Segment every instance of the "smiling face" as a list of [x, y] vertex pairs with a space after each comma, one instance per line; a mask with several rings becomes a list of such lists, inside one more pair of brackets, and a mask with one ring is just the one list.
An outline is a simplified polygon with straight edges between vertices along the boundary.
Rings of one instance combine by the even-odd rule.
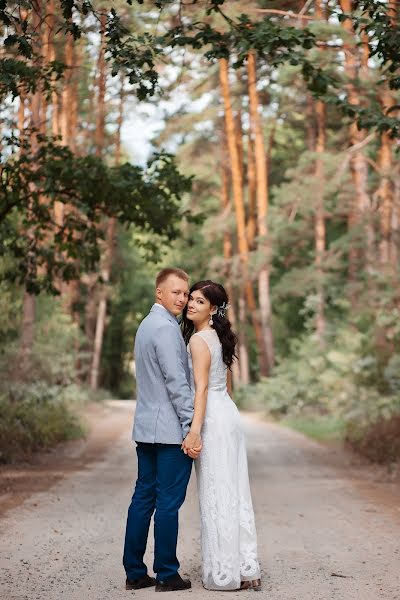
[[187, 281], [184, 280], [173, 274], [171, 274], [163, 281], [159, 285], [156, 289], [156, 296], [157, 302], [163, 306], [171, 313], [175, 316], [178, 316], [183, 310], [187, 303], [189, 294], [189, 287]]
[[196, 327], [197, 328], [204, 326], [209, 322], [210, 316], [213, 312], [215, 310], [215, 306], [212, 306], [210, 302], [203, 294], [200, 290], [195, 290], [190, 294], [188, 303], [188, 307], [186, 315], [187, 319], [191, 320]]

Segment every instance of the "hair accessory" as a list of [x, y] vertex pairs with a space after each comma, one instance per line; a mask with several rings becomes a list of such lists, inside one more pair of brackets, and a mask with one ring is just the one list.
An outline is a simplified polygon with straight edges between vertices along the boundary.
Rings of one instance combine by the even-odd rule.
[[225, 317], [225, 315], [226, 311], [232, 306], [228, 303], [225, 303], [225, 301], [222, 305], [217, 307], [217, 312], [220, 317]]

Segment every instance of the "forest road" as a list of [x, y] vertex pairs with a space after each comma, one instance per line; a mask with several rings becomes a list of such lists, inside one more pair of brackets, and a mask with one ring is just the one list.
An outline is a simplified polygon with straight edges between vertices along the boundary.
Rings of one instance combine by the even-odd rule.
[[[398, 489], [391, 483], [379, 481], [370, 471], [354, 466], [353, 460], [290, 431], [245, 414], [243, 420], [247, 435], [249, 464], [263, 575], [263, 590], [258, 597], [273, 600], [400, 600], [400, 507]], [[0, 600], [127, 600], [132, 597], [148, 600], [155, 597], [154, 588], [132, 592], [125, 591], [121, 558], [126, 514], [136, 473], [134, 446], [130, 440], [132, 403], [115, 402], [113, 410], [126, 412], [120, 434], [101, 457], [67, 474], [47, 490], [34, 493], [19, 506], [10, 510], [0, 522]], [[193, 590], [170, 594], [172, 598], [221, 599], [224, 593], [205, 591], [201, 585], [198, 513], [195, 480], [193, 472], [186, 501], [181, 511], [179, 550], [182, 574], [191, 574]], [[241, 598], [252, 597], [254, 592], [230, 592]], [[151, 571], [152, 535], [146, 559]]]

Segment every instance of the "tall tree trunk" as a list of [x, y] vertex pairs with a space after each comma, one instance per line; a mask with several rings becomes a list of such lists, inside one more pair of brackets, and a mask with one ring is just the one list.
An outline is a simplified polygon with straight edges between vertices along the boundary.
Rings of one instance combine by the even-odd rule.
[[245, 326], [247, 321], [248, 314], [246, 308], [246, 294], [241, 285], [240, 287], [238, 297], [238, 304], [239, 308], [238, 313], [240, 325], [239, 330], [239, 351], [238, 355], [240, 366], [240, 382], [242, 386], [248, 385], [250, 381], [249, 359], [247, 338]]
[[25, 135], [25, 117], [26, 101], [26, 97], [24, 93], [20, 92], [19, 100], [18, 113], [18, 120], [17, 125], [19, 133], [19, 141], [22, 145]]
[[[113, 256], [116, 225], [116, 218], [110, 218], [107, 224], [105, 253], [103, 258], [102, 279], [104, 283], [100, 292], [100, 298], [97, 313], [96, 325], [90, 381], [91, 388], [94, 390], [98, 389], [101, 356], [107, 312], [107, 305], [108, 285], [110, 277]], [[104, 142], [105, 114], [105, 100], [106, 78], [104, 54], [105, 50], [105, 33], [102, 36], [102, 66], [99, 73], [99, 103], [102, 107], [97, 127], [103, 130], [103, 140], [100, 135], [97, 138], [98, 143]], [[123, 122], [124, 100], [124, 78], [121, 76], [121, 83], [119, 101], [119, 109], [117, 123], [115, 158], [117, 166], [120, 162], [121, 156], [121, 131]], [[105, 32], [105, 20], [103, 24], [103, 31]], [[102, 152], [101, 145], [98, 150]]]
[[[396, 238], [395, 232], [398, 227], [398, 216], [396, 209], [395, 197], [396, 189], [393, 182], [396, 181], [393, 166], [393, 151], [394, 141], [386, 131], [381, 134], [381, 143], [378, 158], [378, 164], [380, 168], [381, 178], [377, 194], [380, 219], [380, 245], [379, 250], [381, 267], [396, 279], [396, 288], [398, 284], [397, 272], [398, 267], [397, 257]], [[396, 100], [393, 94], [389, 89], [386, 83], [380, 88], [379, 99], [384, 113], [393, 112], [392, 109], [396, 104]], [[398, 23], [398, 11], [395, 1], [390, 6], [389, 14], [392, 26], [396, 27]]]
[[315, 170], [315, 174], [317, 190], [314, 228], [315, 234], [315, 261], [317, 280], [317, 290], [316, 331], [320, 344], [324, 345], [324, 336], [326, 328], [325, 315], [324, 271], [325, 254], [326, 246], [326, 231], [324, 201], [325, 179], [323, 156], [325, 151], [326, 137], [325, 125], [326, 117], [326, 109], [324, 103], [319, 100], [315, 100], [315, 110], [317, 129], [316, 151], [317, 155]]
[[95, 151], [97, 156], [101, 157], [103, 153], [105, 142], [105, 116], [106, 112], [105, 105], [106, 83], [106, 64], [105, 60], [106, 40], [106, 16], [105, 9], [102, 9], [100, 18], [101, 26], [101, 35], [100, 46], [97, 65], [97, 71], [98, 75], [97, 88], [96, 126], [95, 133]]
[[[223, 236], [224, 275], [228, 297], [230, 302], [230, 307], [228, 313], [233, 329], [237, 330], [236, 323], [237, 323], [234, 290], [232, 281], [231, 264], [233, 255], [231, 233], [226, 224]], [[249, 373], [248, 356], [243, 352], [242, 347], [244, 344], [244, 349], [247, 350], [245, 336], [244, 323], [240, 322], [238, 329], [239, 338], [238, 347], [238, 354], [239, 362], [234, 362], [232, 368], [233, 382], [236, 387], [242, 383], [244, 385], [249, 383]], [[225, 164], [225, 156], [223, 156], [222, 165], [222, 186], [221, 190], [222, 210], [225, 217], [227, 217], [231, 206], [229, 194], [229, 171]]]
[[[314, 227], [315, 235], [315, 261], [317, 280], [317, 289], [316, 332], [321, 346], [324, 346], [324, 336], [326, 328], [325, 315], [324, 271], [326, 244], [326, 233], [324, 201], [325, 183], [325, 178], [323, 156], [325, 151], [326, 141], [326, 105], [320, 100], [315, 100], [314, 105], [316, 128], [316, 142], [315, 151], [317, 155], [315, 167], [315, 176], [317, 189], [316, 200], [316, 206]], [[316, 0], [315, 5], [315, 15], [317, 19], [324, 19], [324, 11], [320, 0]]]
[[[388, 132], [383, 132], [380, 139], [381, 143], [378, 158], [378, 164], [380, 168], [381, 178], [377, 192], [380, 221], [380, 261], [383, 268], [387, 270], [389, 266], [393, 265], [393, 260], [392, 256], [393, 250], [392, 227], [394, 204], [393, 167], [393, 145], [394, 141], [390, 136]], [[395, 100], [388, 88], [384, 87], [380, 93], [380, 100], [382, 107], [385, 112], [395, 105]]]
[[254, 142], [250, 131], [247, 137], [247, 163], [248, 201], [247, 235], [249, 250], [255, 250], [255, 240], [257, 227], [256, 222], [256, 176], [254, 152]]
[[220, 84], [224, 102], [226, 135], [232, 175], [232, 188], [236, 219], [238, 242], [238, 246], [242, 278], [246, 294], [247, 310], [250, 311], [255, 331], [256, 339], [258, 350], [260, 371], [261, 375], [267, 375], [268, 371], [268, 365], [262, 332], [259, 320], [253, 287], [249, 277], [248, 262], [249, 258], [246, 231], [246, 225], [243, 192], [243, 184], [241, 172], [240, 158], [236, 142], [237, 136], [230, 95], [228, 71], [228, 61], [225, 59], [220, 59]]
[[90, 378], [90, 385], [93, 390], [98, 389], [100, 364], [107, 310], [107, 295], [108, 291], [106, 286], [108, 285], [110, 276], [114, 243], [116, 223], [115, 219], [110, 219], [107, 226], [106, 245], [105, 255], [103, 261], [102, 277], [103, 281], [103, 287], [100, 293], [100, 298], [97, 310], [97, 314], [92, 363]]
[[392, 235], [391, 256], [392, 268], [398, 282], [400, 279], [400, 269], [399, 265], [400, 255], [400, 165], [397, 164], [394, 171], [394, 189], [393, 206], [391, 226]]
[[[48, 15], [47, 19], [48, 27], [48, 35], [47, 42], [48, 44], [47, 59], [50, 63], [56, 59], [55, 38], [55, 34], [57, 25], [55, 0], [48, 0]], [[53, 88], [51, 94], [51, 131], [53, 136], [58, 137], [60, 134], [60, 101], [55, 82], [53, 80]]]
[[[373, 248], [374, 238], [371, 220], [371, 206], [368, 191], [368, 166], [366, 158], [361, 149], [353, 154], [351, 161], [351, 173], [355, 192], [348, 220], [349, 233], [356, 232], [356, 237], [359, 242], [366, 240], [366, 250], [363, 256], [357, 248], [358, 242], [352, 242], [349, 252], [349, 267], [350, 297], [354, 308], [357, 302], [357, 276], [361, 268], [365, 268], [370, 272], [373, 261]], [[344, 64], [347, 81], [347, 93], [349, 105], [360, 106], [361, 101], [359, 93], [355, 85], [359, 59], [359, 49], [352, 41], [345, 40], [343, 47], [345, 56]], [[366, 131], [358, 129], [357, 123], [353, 121], [350, 126], [350, 139], [352, 146], [360, 143], [366, 138]], [[353, 0], [340, 0], [341, 10], [347, 14], [351, 14], [353, 9]], [[354, 31], [351, 19], [347, 19], [341, 24], [349, 37], [354, 38]], [[367, 65], [362, 64], [364, 72]]]
[[[50, 63], [56, 59], [55, 42], [54, 44], [56, 27], [56, 9], [55, 0], [49, 0], [48, 5], [48, 16], [46, 21], [48, 25], [48, 31], [47, 42], [48, 46], [47, 51], [47, 59]], [[55, 82], [53, 80], [53, 89], [51, 95], [51, 132], [54, 137], [58, 137], [60, 134], [60, 110], [59, 101], [60, 101]], [[54, 219], [57, 227], [61, 227], [63, 223], [63, 218], [64, 204], [61, 202], [54, 202]], [[57, 286], [61, 288], [60, 281]]]
[[61, 98], [60, 132], [63, 144], [66, 146], [70, 146], [71, 142], [73, 143], [74, 139], [74, 132], [71, 131], [70, 120], [72, 101], [72, 85], [73, 71], [75, 64], [75, 60], [74, 39], [72, 35], [68, 34], [66, 39], [64, 53], [64, 63], [66, 67]]
[[[89, 382], [93, 390], [97, 386], [98, 376], [98, 367], [100, 359], [99, 350], [99, 339], [102, 335], [99, 330], [98, 322], [103, 320], [103, 312], [105, 317], [104, 305], [101, 309], [99, 317], [98, 312], [99, 304], [101, 300], [101, 292], [99, 297], [97, 286], [98, 273], [91, 273], [87, 275], [87, 298], [85, 310], [85, 330], [89, 352], [91, 357], [89, 371]], [[97, 89], [96, 108], [95, 147], [95, 154], [99, 157], [103, 156], [105, 141], [105, 104], [106, 82], [106, 72], [105, 55], [106, 39], [105, 35], [106, 17], [104, 8], [100, 8], [101, 33], [100, 44], [97, 63]], [[96, 348], [96, 329], [98, 339]]]
[[[36, 297], [25, 290], [23, 299], [21, 336], [20, 343], [20, 358], [23, 369], [28, 369], [34, 341], [34, 334], [36, 303]], [[38, 137], [37, 135], [41, 127], [41, 117], [42, 95], [41, 89], [38, 89], [30, 98], [30, 127], [34, 130], [30, 132], [32, 152], [37, 152], [39, 148]], [[36, 0], [32, 2], [32, 28], [36, 32], [37, 36], [34, 41], [36, 57], [36, 61], [41, 62], [41, 48], [42, 0]], [[33, 231], [27, 231], [27, 238], [33, 240]], [[30, 262], [29, 250], [28, 252], [27, 261]]]
[[[56, 91], [52, 97], [53, 106], [52, 117], [53, 134], [60, 135], [62, 144], [69, 147], [71, 151], [75, 153], [76, 147], [77, 123], [73, 120], [74, 109], [77, 105], [77, 86], [79, 65], [77, 59], [76, 45], [80, 42], [74, 40], [72, 35], [68, 33], [64, 47], [64, 63], [67, 67], [60, 96]], [[78, 331], [80, 327], [80, 314], [78, 308], [80, 297], [80, 280], [73, 280], [67, 283], [59, 281], [58, 286], [61, 291], [63, 304], [66, 311], [70, 316]], [[55, 220], [58, 226], [62, 226], [65, 214], [73, 208], [58, 201], [55, 205]], [[77, 335], [75, 342], [75, 364], [78, 371], [80, 370], [79, 352], [80, 348]]]
[[258, 295], [264, 344], [267, 352], [268, 374], [272, 372], [274, 364], [274, 346], [271, 321], [272, 316], [270, 294], [269, 277], [270, 246], [267, 223], [268, 197], [268, 186], [267, 163], [261, 115], [259, 111], [259, 101], [257, 87], [256, 62], [254, 53], [250, 52], [247, 57], [248, 88], [249, 100], [250, 128], [254, 136], [256, 183], [257, 211], [257, 229], [258, 237], [257, 250], [262, 256], [262, 262], [258, 277]]

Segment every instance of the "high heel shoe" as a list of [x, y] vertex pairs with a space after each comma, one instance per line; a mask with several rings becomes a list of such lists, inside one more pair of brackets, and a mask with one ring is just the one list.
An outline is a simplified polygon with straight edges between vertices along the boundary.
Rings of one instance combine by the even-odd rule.
[[240, 590], [244, 590], [261, 591], [261, 579], [257, 579], [253, 580], [241, 581]]

